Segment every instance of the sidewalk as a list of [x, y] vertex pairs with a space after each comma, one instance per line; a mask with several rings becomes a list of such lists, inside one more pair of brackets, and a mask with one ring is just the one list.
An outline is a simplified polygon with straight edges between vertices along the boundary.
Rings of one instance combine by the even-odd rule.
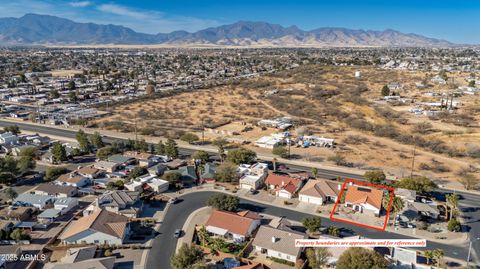
[[190, 244], [192, 241], [196, 225], [202, 225], [207, 222], [208, 219], [212, 211], [212, 208], [208, 207], [203, 207], [198, 209], [191, 213], [185, 222], [182, 229], [184, 233], [183, 236], [180, 237], [177, 242], [176, 251], [180, 250], [178, 249], [184, 244], [182, 243]]

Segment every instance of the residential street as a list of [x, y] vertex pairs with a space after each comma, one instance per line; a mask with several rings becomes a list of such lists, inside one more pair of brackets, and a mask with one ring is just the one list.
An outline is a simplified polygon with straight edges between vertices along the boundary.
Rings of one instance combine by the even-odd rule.
[[[170, 257], [174, 254], [177, 243], [173, 236], [175, 229], [181, 229], [190, 214], [197, 209], [205, 206], [207, 199], [215, 192], [207, 191], [199, 191], [183, 195], [180, 202], [171, 206], [165, 216], [158, 235], [155, 239], [146, 261], [146, 268], [170, 268]], [[275, 216], [284, 216], [289, 219], [297, 221], [301, 221], [307, 214], [283, 208], [242, 199], [240, 199], [240, 207], [243, 209], [250, 209], [258, 212]], [[322, 218], [322, 225], [327, 226], [334, 225], [341, 228], [349, 229], [362, 236], [374, 239], [412, 239], [412, 237], [386, 232], [381, 232], [344, 223], [334, 222], [329, 219]], [[468, 253], [468, 245], [458, 245], [454, 246], [431, 242], [427, 242], [427, 249], [435, 249], [439, 248], [445, 250], [445, 256], [461, 260], [465, 260]], [[479, 260], [475, 258], [472, 263]]]

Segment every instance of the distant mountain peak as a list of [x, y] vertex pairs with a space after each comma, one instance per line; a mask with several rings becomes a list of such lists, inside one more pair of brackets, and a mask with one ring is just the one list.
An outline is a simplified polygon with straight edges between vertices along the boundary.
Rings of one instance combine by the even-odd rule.
[[80, 23], [67, 19], [49, 15], [28, 13], [19, 18], [0, 18], [0, 44], [9, 45], [28, 44], [160, 44], [185, 45], [206, 44], [227, 46], [259, 45], [284, 47], [307, 46], [313, 47], [358, 46], [408, 46], [431, 47], [449, 47], [455, 45], [447, 41], [426, 37], [416, 34], [407, 34], [391, 29], [381, 31], [365, 30], [357, 30], [334, 27], [323, 27], [308, 31], [303, 30], [294, 25], [288, 27], [260, 21], [238, 21], [234, 23], [205, 29], [190, 33], [182, 30], [169, 33], [149, 34], [139, 33], [127, 27], [112, 24], [106, 25], [91, 23]]

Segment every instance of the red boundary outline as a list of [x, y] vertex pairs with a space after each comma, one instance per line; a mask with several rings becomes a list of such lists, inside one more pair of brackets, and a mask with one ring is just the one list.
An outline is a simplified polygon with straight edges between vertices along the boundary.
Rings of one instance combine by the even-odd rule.
[[[338, 221], [362, 227], [369, 228], [381, 231], [385, 231], [386, 227], [387, 227], [390, 211], [392, 205], [394, 194], [394, 188], [382, 185], [378, 185], [370, 183], [363, 181], [359, 181], [348, 179], [345, 181], [339, 194], [336, 202], [334, 206], [330, 215], [330, 219], [333, 221]], [[336, 218], [333, 216], [335, 212], [340, 201], [342, 195], [348, 183], [351, 183], [357, 185], [362, 185], [370, 187], [380, 188], [387, 189], [390, 193], [390, 197], [387, 211], [383, 227], [379, 227], [375, 226], [367, 225], [361, 223], [350, 221], [344, 219]]]

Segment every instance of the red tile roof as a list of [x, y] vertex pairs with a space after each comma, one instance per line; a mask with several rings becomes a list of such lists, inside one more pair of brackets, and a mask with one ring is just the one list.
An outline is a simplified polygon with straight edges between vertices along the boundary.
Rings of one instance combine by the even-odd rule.
[[235, 213], [224, 211], [215, 210], [212, 213], [205, 226], [210, 226], [219, 228], [227, 230], [232, 233], [240, 235], [247, 236], [250, 228], [253, 223], [256, 219], [248, 217], [248, 214], [241, 213], [246, 216]]

